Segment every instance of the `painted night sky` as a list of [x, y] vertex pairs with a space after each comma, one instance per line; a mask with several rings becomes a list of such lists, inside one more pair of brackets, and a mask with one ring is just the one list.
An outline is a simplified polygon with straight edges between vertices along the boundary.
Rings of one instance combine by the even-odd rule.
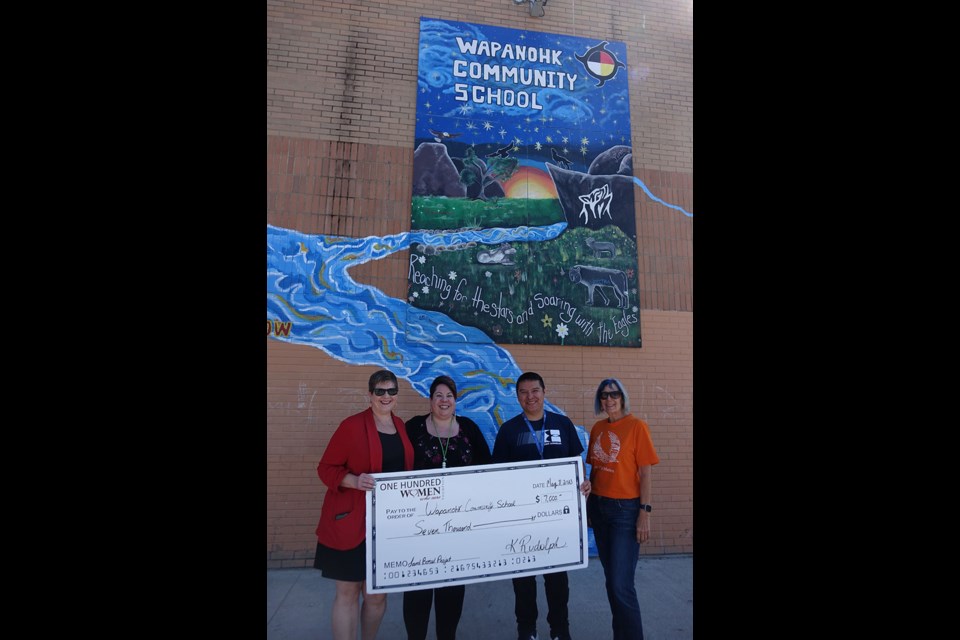
[[[551, 149], [571, 161], [570, 169], [586, 171], [594, 156], [613, 145], [630, 145], [630, 115], [625, 46], [621, 43], [558, 34], [524, 31], [485, 25], [421, 18], [419, 61], [416, 143], [435, 140], [430, 130], [460, 134], [449, 142], [459, 145], [474, 145], [479, 156], [492, 152], [512, 141], [520, 165], [544, 169], [544, 163], [551, 160]], [[535, 86], [536, 77], [530, 75], [531, 85], [521, 82], [520, 72], [541, 72], [544, 86]], [[474, 71], [498, 69], [501, 77], [471, 78], [471, 63]], [[586, 64], [578, 60], [603, 42], [607, 44]], [[536, 52], [536, 62], [518, 59], [519, 55], [528, 58], [531, 51]], [[602, 81], [589, 73], [591, 68], [608, 78]], [[531, 197], [545, 197], [543, 190], [535, 188]], [[512, 78], [515, 70], [519, 81], [503, 80], [504, 72]]]

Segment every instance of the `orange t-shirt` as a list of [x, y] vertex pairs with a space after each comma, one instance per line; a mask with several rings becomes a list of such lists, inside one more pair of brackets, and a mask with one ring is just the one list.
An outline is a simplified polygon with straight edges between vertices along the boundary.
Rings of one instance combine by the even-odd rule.
[[659, 460], [653, 445], [648, 426], [644, 421], [630, 414], [612, 423], [605, 419], [597, 422], [591, 429], [586, 462], [592, 466], [591, 477], [592, 493], [609, 498], [628, 499], [640, 497], [639, 468], [644, 465], [656, 465]]

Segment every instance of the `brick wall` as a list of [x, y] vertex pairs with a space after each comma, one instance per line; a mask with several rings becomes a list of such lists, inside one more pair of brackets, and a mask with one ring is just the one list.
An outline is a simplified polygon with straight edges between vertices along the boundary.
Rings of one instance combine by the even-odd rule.
[[[530, 18], [527, 8], [506, 0], [466, 3], [419, 1], [284, 2], [269, 0], [267, 30], [267, 223], [308, 233], [357, 237], [389, 235], [409, 230], [419, 28], [420, 16], [623, 41], [628, 51], [634, 174], [659, 198], [693, 213], [692, 137], [692, 3], [685, 0], [615, 3], [560, 1], [549, 3], [544, 18]], [[592, 395], [601, 378], [616, 375], [629, 389], [634, 413], [648, 421], [662, 462], [654, 468], [654, 517], [651, 543], [641, 548], [645, 555], [692, 552], [692, 218], [652, 200], [635, 187], [642, 349], [506, 345], [520, 367], [544, 375], [548, 399], [584, 428], [593, 424]], [[348, 365], [310, 347], [268, 340], [267, 499], [267, 567], [303, 567], [311, 564], [316, 542], [314, 533], [325, 489], [316, 474], [316, 465], [334, 429], [344, 417], [367, 407], [366, 382], [374, 367]], [[406, 295], [406, 252], [354, 267], [351, 276], [394, 297]], [[401, 379], [398, 413], [403, 418], [428, 412], [428, 402]]]
[[267, 32], [267, 134], [412, 148], [417, 84], [417, 52], [420, 16], [538, 31], [619, 40], [627, 46], [635, 171], [638, 167], [692, 173], [693, 48], [691, 0], [658, 0], [646, 2], [580, 2], [565, 0], [547, 6], [544, 18], [531, 18], [527, 8], [507, 0], [455, 3], [424, 0], [289, 2], [269, 0]]
[[[645, 346], [640, 350], [590, 347], [549, 348], [540, 346], [510, 345], [510, 350], [521, 369], [538, 371], [545, 378], [548, 400], [563, 410], [575, 423], [588, 429], [598, 419], [593, 413], [593, 394], [600, 380], [613, 374], [629, 389], [633, 413], [648, 422], [661, 462], [654, 467], [652, 540], [642, 547], [643, 554], [692, 553], [692, 314], [667, 311], [646, 311], [642, 313]], [[311, 566], [316, 543], [315, 531], [325, 490], [315, 470], [328, 440], [342, 419], [369, 406], [366, 390], [367, 379], [378, 367], [346, 365], [315, 349], [268, 339], [267, 500], [268, 568]], [[400, 379], [397, 414], [404, 419], [429, 412], [429, 402]]]

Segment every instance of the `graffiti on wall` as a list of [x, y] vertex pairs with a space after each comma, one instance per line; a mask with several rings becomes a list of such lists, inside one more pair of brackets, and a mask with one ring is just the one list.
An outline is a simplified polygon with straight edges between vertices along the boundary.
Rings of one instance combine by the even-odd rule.
[[[450, 21], [421, 18], [411, 228], [423, 232], [462, 232], [456, 243], [421, 242], [410, 247], [407, 300], [418, 309], [439, 311], [503, 343], [641, 347], [636, 227], [630, 137], [630, 109], [625, 46], [619, 42]], [[476, 232], [550, 228], [560, 225], [560, 232], [545, 239], [532, 232], [509, 240], [490, 233], [485, 243]]]

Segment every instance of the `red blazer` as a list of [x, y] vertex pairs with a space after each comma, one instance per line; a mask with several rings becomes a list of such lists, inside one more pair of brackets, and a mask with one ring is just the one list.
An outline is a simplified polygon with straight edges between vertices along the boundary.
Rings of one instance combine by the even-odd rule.
[[[346, 474], [376, 473], [382, 471], [382, 450], [372, 411], [370, 408], [343, 420], [333, 435], [318, 465], [317, 471], [320, 478], [327, 488], [316, 533], [320, 543], [333, 549], [348, 550], [357, 546], [365, 539], [366, 491], [339, 486]], [[413, 449], [402, 420], [393, 414], [393, 420], [404, 447], [404, 470], [413, 469]]]

